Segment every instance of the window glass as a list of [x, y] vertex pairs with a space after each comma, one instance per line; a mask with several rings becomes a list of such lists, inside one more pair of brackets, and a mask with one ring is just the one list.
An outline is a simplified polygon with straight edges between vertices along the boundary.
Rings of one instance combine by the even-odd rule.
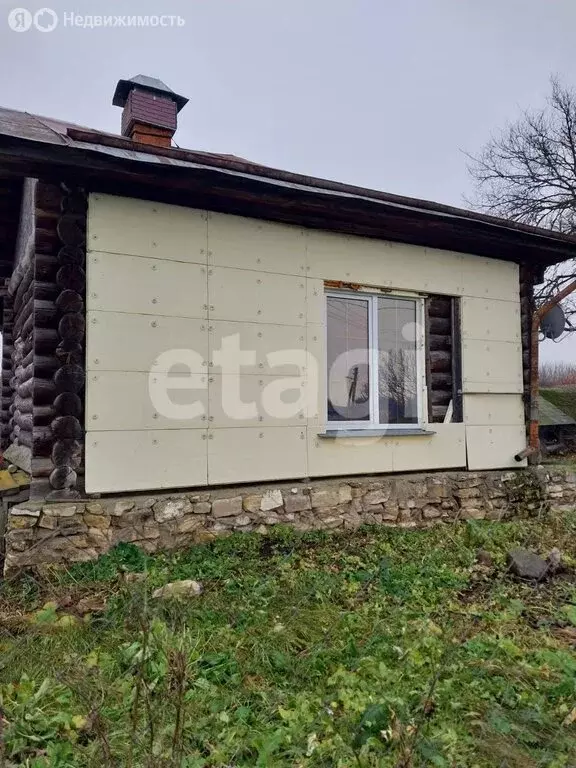
[[416, 301], [386, 297], [377, 297], [378, 367], [378, 422], [384, 424], [418, 424], [417, 332]]
[[369, 303], [367, 299], [344, 298], [329, 296], [327, 300], [327, 340], [328, 362], [328, 421], [370, 421]]

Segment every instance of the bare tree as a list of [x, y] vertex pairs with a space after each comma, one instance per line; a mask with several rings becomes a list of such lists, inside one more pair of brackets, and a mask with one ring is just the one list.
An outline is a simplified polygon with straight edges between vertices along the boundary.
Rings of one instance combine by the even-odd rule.
[[[543, 109], [526, 112], [516, 121], [491, 139], [478, 156], [470, 156], [469, 171], [475, 182], [475, 194], [467, 202], [477, 209], [519, 222], [548, 228], [567, 234], [576, 234], [576, 93], [563, 86], [556, 78], [552, 78], [550, 95]], [[572, 261], [547, 269], [545, 283], [537, 289], [537, 300], [542, 301], [554, 294], [569, 281], [576, 278], [576, 262]], [[571, 316], [576, 316], [576, 302], [573, 298], [563, 304], [565, 311]]]

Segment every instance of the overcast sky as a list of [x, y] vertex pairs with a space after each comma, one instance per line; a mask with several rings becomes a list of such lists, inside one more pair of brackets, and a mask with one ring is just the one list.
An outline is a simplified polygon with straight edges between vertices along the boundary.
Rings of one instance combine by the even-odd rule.
[[[121, 111], [110, 104], [117, 80], [141, 73], [158, 77], [191, 101], [182, 113], [176, 138], [180, 146], [234, 153], [272, 166], [461, 206], [464, 194], [471, 191], [463, 151], [476, 152], [496, 129], [516, 117], [522, 109], [544, 104], [550, 73], [556, 73], [569, 85], [576, 86], [576, 2], [572, 0], [249, 0], [140, 0], [133, 2], [44, 0], [60, 19], [52, 32], [13, 32], [8, 25], [8, 13], [17, 6], [36, 13], [45, 3], [0, 1], [0, 104], [110, 131], [119, 131]], [[83, 15], [180, 15], [185, 25], [161, 28], [83, 28], [64, 26], [64, 13]], [[549, 358], [576, 357], [576, 343], [544, 344], [542, 353]]]

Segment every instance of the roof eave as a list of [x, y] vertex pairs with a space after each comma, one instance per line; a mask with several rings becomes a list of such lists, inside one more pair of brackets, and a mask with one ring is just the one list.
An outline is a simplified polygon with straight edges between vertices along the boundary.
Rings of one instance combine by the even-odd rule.
[[54, 180], [74, 180], [92, 190], [102, 190], [201, 207], [390, 240], [545, 266], [576, 257], [576, 242], [544, 230], [528, 231], [513, 224], [443, 206], [417, 206], [418, 201], [384, 195], [377, 197], [373, 191], [330, 182], [323, 188], [318, 180], [286, 173], [279, 179], [277, 173], [265, 175], [237, 170], [238, 161], [220, 159], [217, 168], [209, 157], [198, 152], [199, 161], [180, 160], [176, 153], [164, 156], [134, 149], [128, 150], [76, 141], [69, 138], [66, 145], [35, 141], [14, 136], [0, 135], [0, 155], [3, 167], [10, 173]]

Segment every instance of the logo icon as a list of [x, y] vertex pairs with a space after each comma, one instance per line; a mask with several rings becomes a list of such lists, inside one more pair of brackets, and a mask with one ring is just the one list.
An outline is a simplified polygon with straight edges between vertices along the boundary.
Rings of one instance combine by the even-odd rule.
[[13, 31], [20, 32], [26, 32], [33, 26], [39, 31], [44, 33], [53, 31], [58, 25], [59, 21], [57, 13], [53, 9], [47, 8], [42, 8], [33, 14], [28, 10], [24, 8], [14, 8], [8, 15], [8, 22], [9, 26]]
[[49, 8], [42, 8], [34, 14], [34, 19], [33, 19], [35, 27], [41, 32], [51, 32], [58, 26], [58, 17], [55, 11]]
[[9, 26], [13, 31], [20, 32], [25, 32], [29, 30], [33, 22], [33, 16], [27, 9], [21, 8], [15, 8], [8, 14], [8, 22]]

